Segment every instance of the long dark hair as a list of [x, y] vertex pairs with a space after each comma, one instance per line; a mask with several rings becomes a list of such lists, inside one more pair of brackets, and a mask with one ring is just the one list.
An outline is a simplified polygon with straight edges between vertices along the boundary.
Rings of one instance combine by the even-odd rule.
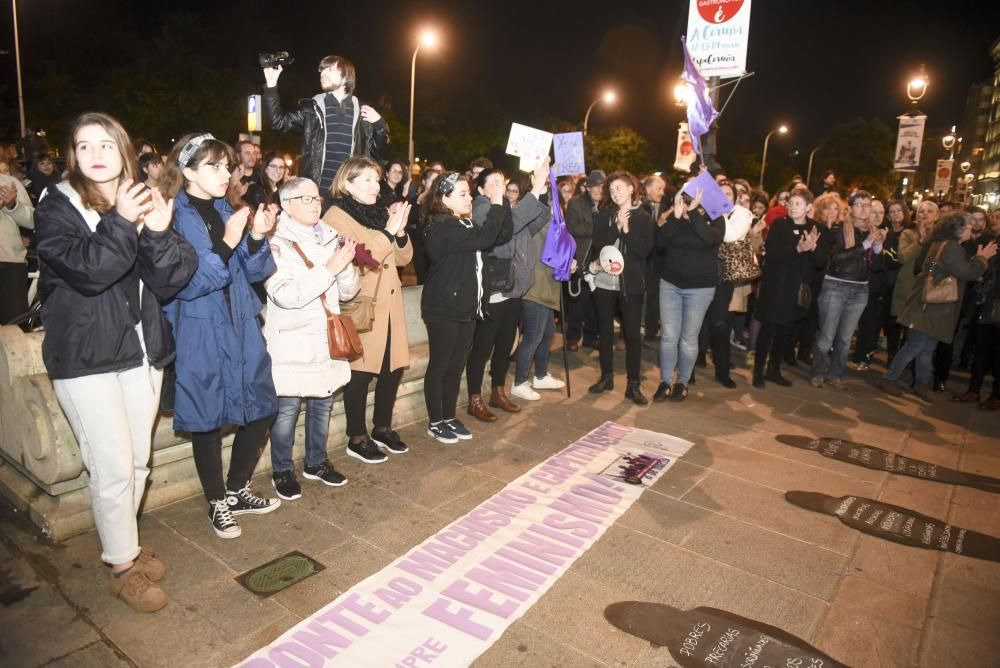
[[930, 237], [930, 241], [934, 242], [939, 241], [958, 241], [965, 226], [970, 225], [969, 215], [963, 212], [956, 212], [948, 215], [937, 222], [932, 230]]
[[[426, 192], [426, 196], [421, 206], [420, 228], [425, 229], [431, 224], [434, 216], [440, 214], [453, 214], [452, 210], [442, 201], [443, 196], [452, 192], [459, 182], [467, 180], [464, 176], [456, 172], [441, 172], [433, 182]], [[453, 174], [456, 178], [452, 184], [445, 185]]]

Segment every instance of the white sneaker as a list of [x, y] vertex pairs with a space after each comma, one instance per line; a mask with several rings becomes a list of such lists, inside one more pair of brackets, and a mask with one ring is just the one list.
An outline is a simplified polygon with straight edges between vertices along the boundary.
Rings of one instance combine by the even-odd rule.
[[542, 378], [534, 378], [531, 382], [532, 388], [536, 390], [543, 389], [561, 389], [565, 387], [564, 381], [558, 379], [548, 374]]
[[520, 384], [514, 384], [510, 391], [511, 395], [525, 400], [532, 401], [540, 400], [541, 396], [532, 389], [530, 381], [526, 381]]

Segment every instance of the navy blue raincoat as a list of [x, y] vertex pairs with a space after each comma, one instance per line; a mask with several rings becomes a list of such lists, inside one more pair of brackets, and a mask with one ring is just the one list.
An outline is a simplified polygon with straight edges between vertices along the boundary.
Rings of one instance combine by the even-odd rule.
[[[198, 267], [190, 281], [164, 309], [177, 343], [174, 430], [191, 432], [213, 431], [225, 425], [243, 425], [276, 413], [277, 400], [272, 378], [271, 362], [257, 317], [263, 306], [250, 285], [266, 278], [277, 269], [267, 241], [251, 256], [246, 234], [226, 264], [213, 250], [206, 225], [183, 191], [175, 199], [173, 227], [198, 253]], [[224, 222], [232, 215], [232, 209], [224, 197], [215, 201], [215, 207]], [[227, 286], [229, 294], [228, 306], [224, 290]]]

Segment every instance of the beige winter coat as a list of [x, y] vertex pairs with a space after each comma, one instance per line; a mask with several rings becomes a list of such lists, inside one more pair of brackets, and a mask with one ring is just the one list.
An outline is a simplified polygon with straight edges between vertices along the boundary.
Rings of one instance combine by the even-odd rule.
[[[322, 219], [343, 235], [365, 245], [375, 259], [383, 262], [380, 270], [365, 269], [361, 277], [361, 294], [375, 296], [376, 302], [373, 330], [360, 335], [365, 355], [351, 364], [352, 370], [379, 374], [391, 325], [390, 371], [409, 366], [409, 347], [405, 313], [402, 296], [402, 288], [397, 267], [403, 267], [411, 261], [413, 256], [413, 246], [409, 238], [401, 248], [383, 232], [364, 227], [342, 210], [331, 206]], [[374, 294], [380, 273], [383, 277], [378, 286], [378, 295]]]
[[[354, 298], [360, 287], [358, 271], [354, 265], [350, 265], [334, 277], [324, 265], [336, 249], [337, 232], [327, 224], [319, 223], [319, 239], [314, 229], [295, 222], [282, 213], [270, 244], [277, 270], [265, 283], [268, 300], [267, 314], [263, 331], [272, 361], [272, 374], [277, 396], [322, 397], [330, 395], [349, 381], [351, 370], [348, 361], [330, 359], [327, 336], [327, 315], [319, 296], [325, 293], [327, 304], [331, 311], [339, 314], [339, 301]], [[310, 270], [294, 248], [294, 241], [314, 266]]]

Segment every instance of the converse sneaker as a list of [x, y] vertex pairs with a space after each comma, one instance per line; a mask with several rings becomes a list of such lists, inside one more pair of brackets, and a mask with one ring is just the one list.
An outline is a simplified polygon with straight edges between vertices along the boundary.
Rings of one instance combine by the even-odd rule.
[[281, 504], [281, 499], [260, 497], [249, 488], [251, 484], [249, 480], [240, 490], [236, 491], [227, 490], [226, 500], [233, 515], [248, 514], [267, 514], [277, 509]]
[[428, 436], [442, 443], [449, 444], [454, 444], [458, 442], [459, 438], [448, 426], [448, 422], [442, 421], [435, 423], [429, 423], [427, 429]]
[[233, 539], [241, 536], [241, 530], [232, 513], [226, 499], [210, 501], [209, 516], [214, 530], [218, 537], [225, 539]]
[[114, 596], [120, 599], [134, 610], [144, 612], [153, 612], [162, 608], [167, 604], [167, 598], [163, 591], [151, 581], [143, 571], [134, 565], [121, 573], [111, 573], [109, 581], [109, 589]]
[[333, 466], [328, 460], [324, 460], [322, 463], [316, 466], [305, 466], [303, 470], [303, 476], [308, 479], [320, 481], [329, 486], [334, 487], [344, 486], [347, 482], [347, 478], [343, 475], [335, 470]]
[[445, 423], [458, 439], [465, 440], [469, 440], [473, 438], [473, 434], [467, 429], [461, 421], [456, 418], [445, 420]]
[[367, 438], [359, 443], [350, 442], [345, 449], [347, 454], [368, 464], [377, 464], [385, 462], [388, 459], [386, 455], [380, 452], [375, 442], [371, 438]]
[[397, 432], [389, 430], [378, 432], [372, 432], [372, 439], [377, 446], [384, 451], [393, 454], [400, 454], [408, 452], [409, 448], [400, 438]]
[[534, 378], [532, 381], [531, 387], [536, 390], [543, 389], [561, 389], [565, 387], [565, 382], [552, 376], [551, 374], [547, 374], [542, 378]]
[[301, 488], [293, 470], [283, 471], [272, 473], [272, 485], [280, 498], [286, 500], [295, 500], [301, 498]]
[[513, 385], [510, 391], [510, 395], [526, 400], [533, 401], [539, 400], [541, 397], [537, 392], [532, 389], [530, 381], [525, 381], [522, 383]]

